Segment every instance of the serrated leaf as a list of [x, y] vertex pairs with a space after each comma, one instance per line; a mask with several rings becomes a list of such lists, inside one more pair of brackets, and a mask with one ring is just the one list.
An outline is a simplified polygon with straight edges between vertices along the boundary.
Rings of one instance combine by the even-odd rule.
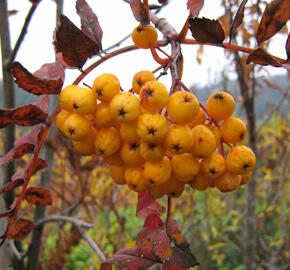
[[263, 14], [260, 22], [259, 25], [256, 38], [259, 45], [266, 40], [270, 38], [276, 34], [287, 22], [290, 18], [290, 1], [286, 0], [272, 0], [266, 7]]
[[204, 5], [204, 0], [188, 0], [187, 3], [187, 7], [189, 10], [192, 17], [193, 17], [197, 16], [202, 9]]
[[101, 48], [77, 27], [64, 15], [61, 16], [54, 34], [54, 45], [58, 60], [63, 64], [68, 67], [73, 67], [80, 68], [85, 64], [86, 60], [99, 52]]
[[236, 14], [235, 15], [234, 19], [231, 25], [229, 34], [230, 40], [229, 42], [231, 42], [232, 37], [236, 30], [241, 24], [243, 20], [244, 16], [244, 12], [245, 6], [248, 0], [243, 0], [240, 5], [238, 9]]
[[141, 1], [142, 0], [130, 0], [130, 6], [134, 16], [137, 21], [144, 25], [146, 25], [150, 23], [150, 22], [146, 9], [144, 5]]
[[100, 26], [98, 18], [86, 1], [87, 0], [77, 0], [76, 5], [77, 14], [80, 16], [81, 20], [81, 28], [84, 33], [93, 41], [97, 44], [101, 51], [102, 49], [102, 40], [103, 32], [101, 26]]
[[202, 43], [221, 43], [223, 42], [225, 38], [225, 34], [223, 29], [220, 23], [216, 20], [211, 20], [207, 18], [203, 17], [204, 18], [199, 18], [189, 19], [190, 28], [189, 28], [191, 32], [193, 37], [198, 41]]
[[259, 48], [255, 50], [250, 54], [249, 53], [246, 63], [248, 64], [253, 62], [253, 63], [265, 66], [270, 65], [276, 67], [281, 67], [282, 65], [281, 63], [263, 50], [262, 48]]
[[[44, 66], [38, 71], [33, 75], [18, 62], [14, 62], [11, 66], [11, 71], [15, 79], [15, 82], [19, 87], [28, 92], [35, 95], [58, 94], [60, 93], [63, 83], [63, 79], [61, 79], [62, 74], [58, 77], [47, 79], [53, 76], [49, 75], [52, 71], [48, 69], [48, 66]], [[44, 73], [44, 67], [47, 70]], [[49, 67], [53, 67], [51, 64]], [[40, 78], [41, 75], [44, 78]], [[45, 64], [48, 65], [50, 64]]]
[[146, 191], [145, 192], [139, 193], [138, 194], [138, 201], [136, 211], [136, 216], [138, 216], [140, 218], [145, 220], [149, 215], [154, 214], [160, 216], [165, 212], [165, 208], [157, 202], [155, 198], [152, 196]]
[[42, 205], [51, 205], [52, 203], [52, 198], [50, 193], [49, 190], [46, 189], [41, 187], [31, 187], [27, 189], [24, 199], [29, 203], [31, 204]]
[[35, 227], [35, 224], [29, 220], [21, 218], [19, 219], [10, 219], [8, 223], [7, 231], [6, 231], [5, 235], [8, 239], [21, 240], [25, 238]]

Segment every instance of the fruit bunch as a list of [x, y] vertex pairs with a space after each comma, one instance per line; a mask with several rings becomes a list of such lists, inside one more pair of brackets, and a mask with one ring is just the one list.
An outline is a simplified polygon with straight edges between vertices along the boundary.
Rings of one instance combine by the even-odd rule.
[[165, 85], [156, 79], [151, 71], [144, 70], [135, 74], [132, 81], [132, 90], [122, 92], [119, 80], [115, 75], [107, 73], [98, 76], [94, 81], [92, 89], [71, 85], [64, 88], [60, 95], [60, 105], [61, 109], [56, 119], [56, 126], [67, 138], [71, 139], [76, 150], [83, 155], [101, 155], [110, 167], [112, 178], [116, 184], [125, 185], [137, 192], [147, 191], [157, 199], [165, 195], [172, 197], [181, 196], [186, 184], [197, 190], [204, 190], [209, 187], [218, 189], [223, 192], [232, 191], [245, 184], [250, 178], [256, 162], [254, 153], [250, 148], [242, 144], [247, 133], [247, 127], [241, 119], [233, 116], [235, 105], [234, 98], [227, 91], [216, 92], [210, 95], [205, 105], [201, 105], [195, 95], [187, 91], [177, 91], [170, 95]]

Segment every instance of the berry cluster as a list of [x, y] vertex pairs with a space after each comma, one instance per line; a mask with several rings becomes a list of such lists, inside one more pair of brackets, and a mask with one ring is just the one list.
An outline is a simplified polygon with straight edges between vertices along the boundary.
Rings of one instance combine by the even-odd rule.
[[129, 188], [137, 192], [148, 190], [150, 194], [157, 198], [167, 195], [173, 197], [181, 196], [186, 184], [197, 190], [204, 190], [209, 187], [215, 187], [224, 192], [236, 189], [241, 185], [246, 184], [250, 177], [256, 162], [254, 152], [248, 147], [241, 144], [247, 133], [247, 127], [241, 119], [232, 116], [235, 108], [234, 97], [225, 91], [214, 93], [208, 98], [205, 107], [201, 106], [196, 96], [187, 91], [177, 91], [170, 95], [165, 85], [157, 80], [151, 71], [140, 71], [134, 75], [131, 91], [122, 91], [119, 80], [115, 75], [107, 73], [101, 75], [96, 78], [91, 89], [70, 85], [64, 88], [60, 95], [60, 105], [62, 109], [56, 119], [56, 126], [67, 138], [71, 139], [76, 150], [83, 155], [100, 154], [109, 165], [113, 180], [118, 184], [127, 184]]

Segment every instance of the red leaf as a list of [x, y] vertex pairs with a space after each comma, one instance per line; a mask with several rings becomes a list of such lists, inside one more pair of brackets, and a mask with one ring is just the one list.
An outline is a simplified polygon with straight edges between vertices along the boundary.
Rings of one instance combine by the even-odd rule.
[[263, 14], [260, 22], [259, 25], [256, 38], [259, 45], [266, 40], [270, 38], [276, 34], [287, 22], [290, 18], [290, 1], [288, 0], [272, 0], [266, 7]]
[[111, 270], [113, 265], [117, 266], [117, 269], [122, 269], [139, 270], [143, 270], [147, 269], [151, 266], [157, 262], [155, 262], [145, 257], [135, 248], [126, 248], [128, 249], [123, 249], [119, 251], [114, 255], [106, 259], [106, 260], [101, 266], [100, 270]]
[[187, 7], [190, 11], [191, 16], [193, 17], [197, 16], [202, 9], [204, 5], [204, 0], [188, 0], [187, 3]]
[[142, 0], [130, 0], [130, 6], [134, 16], [136, 20], [142, 24], [146, 25], [150, 23], [150, 22], [146, 9], [144, 5], [141, 1]]
[[49, 190], [46, 189], [41, 187], [31, 187], [29, 188], [28, 188], [25, 194], [25, 198], [30, 204], [45, 205], [51, 205], [52, 203], [52, 198], [50, 193]]
[[290, 59], [290, 34], [289, 32], [285, 47], [287, 56], [287, 61], [289, 61]]
[[276, 67], [280, 67], [282, 66], [280, 62], [273, 57], [267, 53], [261, 48], [259, 48], [255, 50], [250, 54], [249, 53], [246, 63], [248, 64], [252, 62], [256, 64], [262, 65], [265, 66], [270, 65]]
[[96, 15], [86, 1], [87, 0], [77, 0], [76, 5], [77, 12], [81, 19], [81, 28], [84, 33], [93, 41], [99, 46], [100, 50], [102, 50], [102, 40], [103, 32], [100, 26], [98, 19]]
[[5, 235], [8, 239], [21, 240], [25, 238], [35, 227], [35, 224], [29, 220], [21, 218], [19, 219], [11, 219], [9, 220], [7, 230]]
[[101, 48], [70, 21], [66, 16], [62, 15], [60, 18], [59, 22], [54, 34], [54, 42], [55, 50], [57, 54], [58, 60], [65, 65], [69, 67], [75, 67], [80, 68], [83, 66], [87, 59], [99, 52]]
[[11, 181], [4, 185], [0, 190], [0, 194], [8, 192], [24, 184], [24, 179], [18, 179]]
[[231, 42], [232, 37], [235, 31], [241, 24], [243, 20], [244, 16], [244, 12], [245, 6], [248, 0], [243, 0], [240, 5], [235, 16], [231, 26], [229, 35], [230, 37], [230, 41], [228, 42]]
[[[63, 84], [63, 80], [61, 70], [57, 63], [51, 64], [47, 64], [45, 65], [33, 75], [18, 62], [14, 62], [11, 66], [11, 72], [15, 78], [15, 82], [19, 87], [28, 92], [35, 95], [55, 94], [59, 94], [61, 90]], [[52, 70], [57, 68], [57, 70]]]
[[136, 213], [137, 216], [142, 219], [146, 219], [148, 215], [154, 214], [160, 216], [165, 212], [165, 208], [158, 203], [154, 197], [150, 195], [146, 190], [145, 192], [139, 193], [138, 194], [138, 201]]
[[225, 38], [225, 34], [223, 29], [220, 23], [216, 20], [211, 20], [207, 18], [197, 18], [197, 17], [193, 19], [189, 19], [190, 27], [191, 32], [193, 37], [198, 41], [204, 43], [221, 43], [223, 42]]
[[28, 153], [32, 153], [34, 150], [34, 148], [38, 138], [38, 135], [42, 129], [42, 125], [38, 125], [32, 129], [30, 133], [27, 134], [22, 136], [15, 141], [14, 146], [9, 152], [4, 155], [0, 157], [0, 166], [6, 165], [7, 163]]
[[16, 124], [22, 126], [30, 126], [45, 122], [47, 118], [47, 114], [44, 112], [37, 106], [30, 104], [17, 108], [2, 110], [0, 110], [0, 128], [2, 128], [10, 124]]
[[64, 67], [60, 62], [56, 61], [52, 63], [47, 63], [42, 65], [39, 70], [36, 71], [32, 74], [35, 76], [42, 79], [51, 80], [57, 80], [61, 79], [63, 83], [65, 75], [64, 71]]

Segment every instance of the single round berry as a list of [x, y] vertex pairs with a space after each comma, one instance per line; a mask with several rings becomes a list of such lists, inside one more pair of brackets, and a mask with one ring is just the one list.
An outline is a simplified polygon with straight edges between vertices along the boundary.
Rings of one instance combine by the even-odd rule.
[[216, 179], [214, 179], [214, 183], [215, 187], [219, 189], [222, 192], [227, 192], [235, 190], [238, 188], [239, 188], [241, 181], [241, 175], [234, 174], [230, 172], [227, 170], [225, 170], [223, 174], [219, 177]]
[[102, 102], [98, 104], [96, 110], [94, 114], [94, 121], [96, 128], [100, 128], [112, 126], [114, 121], [114, 119], [112, 115], [111, 114], [110, 107], [109, 103], [105, 102]]
[[226, 167], [226, 163], [225, 159], [221, 154], [214, 152], [212, 155], [202, 161], [201, 166], [202, 164], [202, 171], [204, 174], [204, 175], [212, 178], [216, 178], [218, 177], [225, 171]]
[[91, 134], [83, 140], [79, 141], [72, 141], [74, 147], [81, 155], [85, 156], [89, 156], [94, 154], [95, 153], [94, 146], [94, 142], [95, 136], [92, 134]]
[[121, 147], [120, 152], [120, 156], [124, 163], [129, 166], [138, 166], [142, 164], [143, 164], [144, 160], [140, 154], [140, 146], [138, 142], [131, 143], [125, 142], [124, 142]]
[[125, 171], [125, 181], [129, 188], [137, 192], [141, 192], [145, 191], [148, 187], [148, 182], [146, 178], [144, 178], [143, 173], [143, 168], [141, 167], [127, 167]]
[[139, 141], [140, 139], [137, 133], [137, 121], [132, 121], [134, 122], [122, 122], [120, 126], [120, 131], [121, 139], [129, 143], [133, 143]]
[[132, 82], [132, 88], [135, 93], [139, 94], [140, 90], [147, 82], [151, 81], [156, 80], [155, 76], [154, 75], [151, 71], [145, 70], [144, 70], [137, 72], [134, 76]]
[[126, 184], [125, 177], [125, 166], [121, 165], [110, 165], [110, 170], [111, 176], [114, 182], [119, 185], [123, 185]]
[[131, 37], [135, 45], [139, 48], [147, 49], [148, 48], [154, 47], [154, 45], [156, 42], [158, 38], [158, 34], [156, 28], [153, 26], [149, 24], [147, 25], [139, 24], [138, 26], [134, 28], [131, 34]]
[[247, 133], [247, 128], [245, 123], [241, 119], [234, 117], [228, 117], [230, 118], [226, 119], [220, 127], [221, 134], [224, 141], [229, 143], [233, 143], [235, 144], [240, 142], [243, 141]]
[[159, 143], [151, 142], [141, 141], [140, 146], [140, 153], [142, 157], [146, 160], [151, 161], [157, 161], [162, 160], [165, 154], [165, 148]]
[[65, 134], [64, 127], [65, 120], [69, 117], [72, 113], [66, 110], [62, 109], [57, 115], [55, 121], [56, 126], [61, 132], [61, 133]]

